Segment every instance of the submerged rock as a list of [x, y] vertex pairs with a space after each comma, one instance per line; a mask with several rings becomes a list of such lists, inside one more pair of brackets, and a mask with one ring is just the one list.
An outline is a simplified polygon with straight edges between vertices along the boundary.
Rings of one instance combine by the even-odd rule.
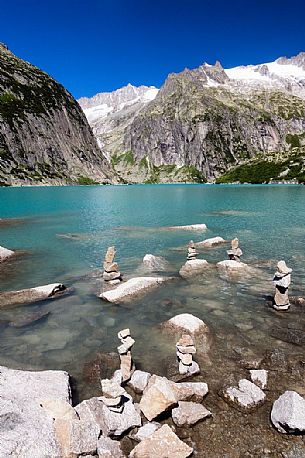
[[117, 303], [127, 298], [133, 297], [146, 292], [157, 287], [163, 283], [172, 279], [169, 277], [137, 277], [129, 280], [125, 282], [120, 284], [116, 289], [102, 293], [99, 297], [109, 302]]
[[258, 386], [251, 382], [245, 379], [241, 379], [238, 384], [238, 387], [231, 387], [227, 388], [224, 392], [224, 398], [230, 402], [234, 405], [244, 410], [251, 410], [256, 407], [258, 407], [265, 401], [266, 395]]
[[203, 272], [209, 267], [209, 263], [206, 260], [202, 259], [192, 259], [194, 260], [189, 260], [183, 265], [179, 271], [180, 276], [184, 278], [186, 278], [194, 275], [198, 275]]
[[199, 421], [203, 419], [212, 415], [212, 413], [202, 405], [194, 402], [180, 401], [179, 400], [178, 407], [172, 410], [172, 414], [173, 422], [179, 427], [191, 426], [195, 424]]
[[198, 231], [203, 231], [207, 229], [207, 228], [206, 224], [193, 224], [193, 225], [175, 226], [170, 226], [166, 227], [166, 229], [177, 230], [181, 230]]
[[178, 437], [171, 429], [168, 425], [164, 425], [152, 434], [147, 438], [143, 440], [134, 448], [130, 454], [130, 458], [154, 458], [164, 456], [162, 457], [179, 458], [186, 458], [192, 454], [193, 449], [179, 439]]
[[16, 253], [13, 251], [8, 249], [1, 246], [0, 247], [0, 263], [14, 255]]
[[195, 243], [195, 246], [199, 247], [203, 247], [210, 248], [216, 246], [221, 245], [228, 242], [221, 237], [217, 236], [212, 238], [211, 238], [198, 242]]
[[51, 298], [60, 294], [67, 289], [63, 284], [59, 283], [55, 283], [23, 290], [15, 291], [4, 292], [0, 293], [0, 307], [15, 305], [18, 305], [26, 303], [31, 303], [46, 299]]
[[0, 366], [0, 457], [14, 456], [58, 458], [61, 454], [60, 446], [56, 438], [53, 420], [53, 416], [42, 407], [46, 401], [61, 401], [65, 403], [71, 403], [71, 396], [68, 373], [63, 371], [42, 371], [38, 372], [15, 370]]
[[273, 424], [279, 432], [286, 434], [287, 433], [305, 433], [305, 399], [298, 394], [297, 392], [293, 391], [287, 391], [283, 394], [274, 402], [271, 413], [271, 420]]

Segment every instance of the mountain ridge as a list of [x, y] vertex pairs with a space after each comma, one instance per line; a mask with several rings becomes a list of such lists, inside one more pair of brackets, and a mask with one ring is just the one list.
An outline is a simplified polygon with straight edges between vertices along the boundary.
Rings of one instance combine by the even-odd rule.
[[[262, 64], [236, 67], [232, 69], [224, 69], [218, 61], [215, 65], [204, 64], [192, 70], [186, 69], [179, 73], [171, 73], [152, 100], [140, 106], [135, 106], [130, 117], [125, 107], [90, 123], [96, 137], [122, 179], [128, 182], [156, 181], [148, 169], [170, 166], [175, 166], [175, 176], [180, 168], [186, 167], [196, 169], [201, 176], [212, 182], [229, 169], [260, 154], [266, 154], [275, 151], [288, 151], [291, 147], [289, 140], [292, 136], [297, 136], [301, 147], [305, 128], [305, 52], [291, 58], [282, 57], [273, 62]], [[148, 162], [150, 166], [143, 175], [143, 168]]]

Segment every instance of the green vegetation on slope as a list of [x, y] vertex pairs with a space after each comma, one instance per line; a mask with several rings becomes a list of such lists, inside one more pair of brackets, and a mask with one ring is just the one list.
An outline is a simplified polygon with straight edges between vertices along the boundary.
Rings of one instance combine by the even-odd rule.
[[274, 181], [286, 181], [295, 180], [300, 183], [305, 183], [305, 148], [295, 148], [289, 153], [271, 153], [265, 157], [262, 155], [230, 170], [217, 179], [215, 183], [254, 183], [252, 184], [266, 183]]

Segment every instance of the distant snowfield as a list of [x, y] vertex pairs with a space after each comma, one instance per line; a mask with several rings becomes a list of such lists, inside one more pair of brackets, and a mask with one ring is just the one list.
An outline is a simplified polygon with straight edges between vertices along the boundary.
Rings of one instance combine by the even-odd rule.
[[[301, 67], [291, 64], [281, 64], [277, 62], [270, 62], [265, 64], [257, 65], [242, 66], [229, 69], [225, 69], [226, 74], [228, 75], [230, 79], [237, 80], [254, 80], [268, 83], [276, 77], [299, 80], [305, 79], [305, 70]], [[264, 68], [268, 69], [265, 75], [264, 73]]]

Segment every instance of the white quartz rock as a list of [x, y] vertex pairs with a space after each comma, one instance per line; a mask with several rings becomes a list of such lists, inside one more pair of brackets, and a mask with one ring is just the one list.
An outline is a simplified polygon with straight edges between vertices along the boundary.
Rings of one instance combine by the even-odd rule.
[[0, 262], [1, 262], [5, 260], [14, 255], [14, 251], [8, 249], [4, 247], [0, 246]]
[[151, 374], [147, 372], [139, 370], [135, 370], [131, 377], [130, 381], [128, 383], [129, 387], [130, 385], [136, 393], [142, 393], [146, 387], [151, 377]]
[[251, 409], [260, 406], [265, 400], [266, 396], [264, 392], [256, 385], [248, 380], [243, 379], [239, 381], [238, 387], [230, 387], [226, 389], [224, 393], [224, 397], [238, 406], [244, 409]]
[[200, 332], [207, 332], [208, 328], [206, 324], [200, 319], [191, 314], [187, 313], [183, 313], [175, 316], [163, 324], [164, 327], [168, 327], [172, 328], [193, 334]]

